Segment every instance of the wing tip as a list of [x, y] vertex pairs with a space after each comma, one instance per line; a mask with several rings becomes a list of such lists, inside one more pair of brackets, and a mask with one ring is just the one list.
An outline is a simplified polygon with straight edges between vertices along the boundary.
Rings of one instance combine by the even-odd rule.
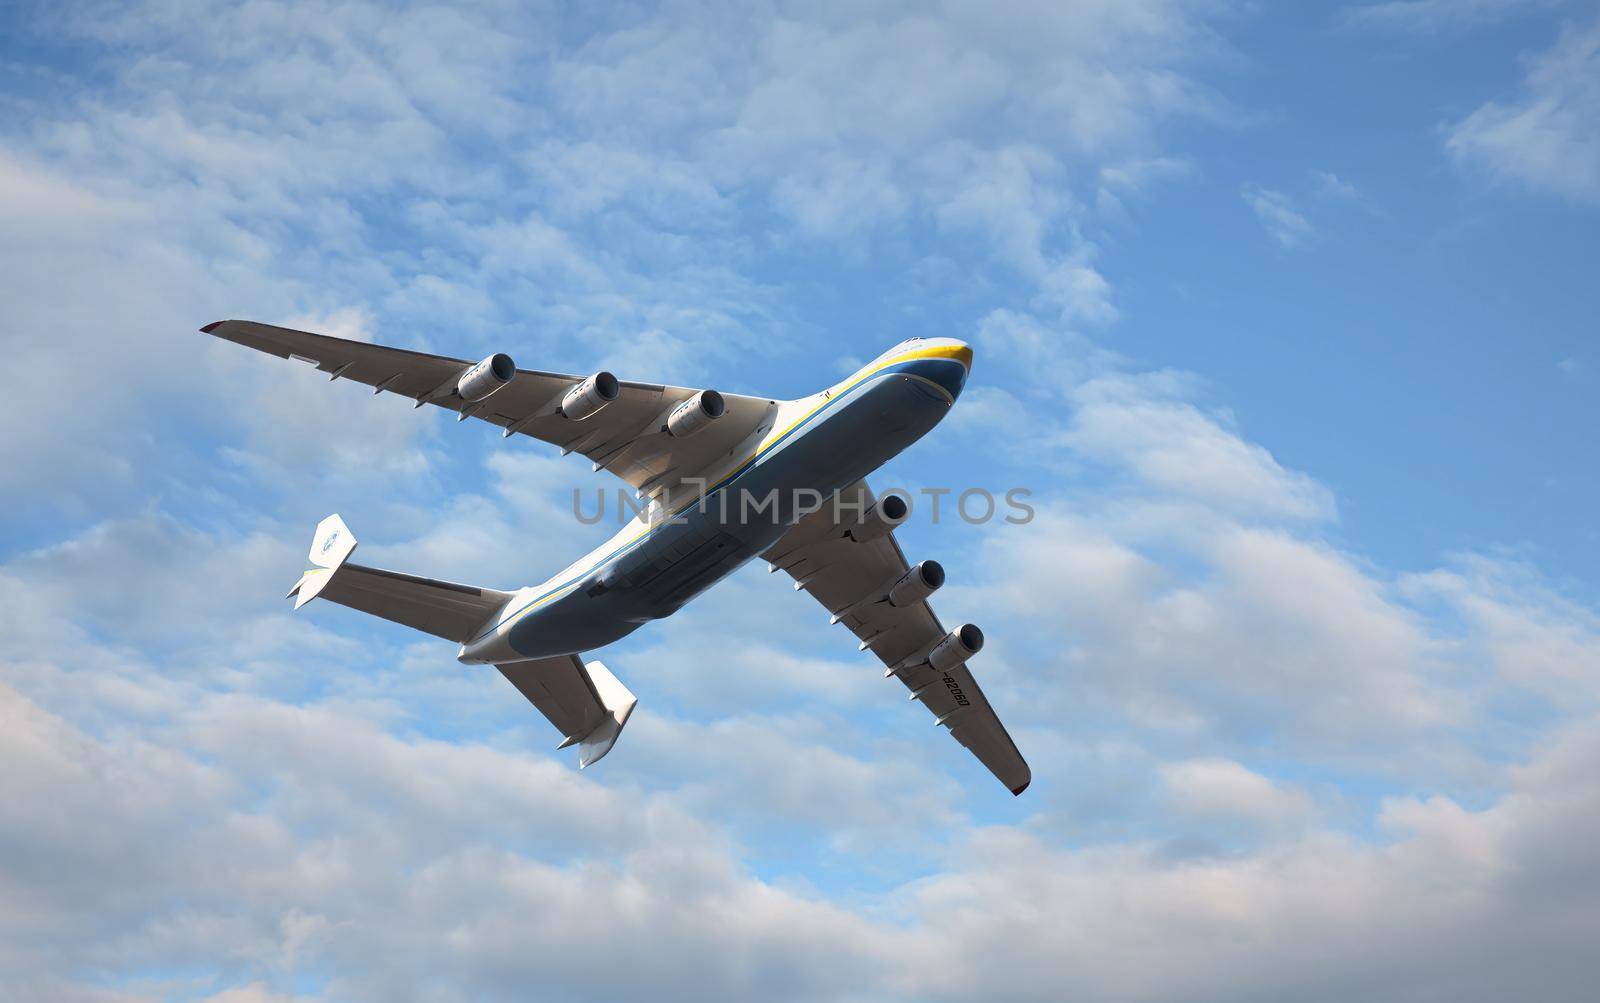
[[1011, 793], [1015, 796], [1020, 796], [1023, 792], [1027, 790], [1031, 783], [1031, 776], [1028, 780], [1024, 780], [1020, 785], [1011, 789]]
[[223, 324], [227, 322], [223, 320], [219, 320], [201, 327], [199, 331], [203, 333], [212, 333]]

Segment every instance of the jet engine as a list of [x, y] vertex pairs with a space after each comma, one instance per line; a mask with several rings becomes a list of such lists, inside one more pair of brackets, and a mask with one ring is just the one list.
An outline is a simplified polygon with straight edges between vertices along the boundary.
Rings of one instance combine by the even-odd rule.
[[666, 421], [666, 429], [671, 436], [682, 438], [694, 434], [722, 416], [726, 410], [725, 399], [716, 390], [703, 390], [682, 402], [670, 412]]
[[946, 575], [942, 565], [933, 560], [926, 560], [913, 567], [888, 590], [887, 599], [890, 605], [896, 607], [904, 607], [913, 605], [926, 599], [944, 583]]
[[620, 394], [620, 385], [616, 377], [609, 372], [601, 371], [585, 379], [567, 392], [559, 406], [560, 413], [570, 420], [582, 420], [591, 416], [618, 398]]
[[902, 496], [895, 494], [888, 494], [878, 500], [857, 525], [851, 528], [848, 535], [857, 542], [866, 542], [882, 536], [891, 531], [909, 517], [910, 509], [908, 502]]
[[946, 672], [963, 664], [983, 648], [984, 638], [982, 631], [972, 623], [962, 625], [949, 633], [933, 648], [928, 657], [928, 662], [933, 669], [940, 672]]
[[459, 378], [456, 389], [461, 399], [469, 403], [483, 400], [510, 383], [516, 375], [516, 366], [510, 356], [503, 353], [496, 353], [469, 367]]

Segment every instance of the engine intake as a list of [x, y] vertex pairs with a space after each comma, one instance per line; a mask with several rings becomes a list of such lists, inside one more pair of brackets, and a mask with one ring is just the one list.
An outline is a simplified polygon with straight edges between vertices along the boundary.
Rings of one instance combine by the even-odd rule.
[[897, 607], [907, 607], [923, 601], [944, 584], [946, 575], [942, 565], [933, 560], [926, 560], [913, 567], [888, 590], [887, 599], [890, 605]]
[[703, 390], [682, 402], [670, 412], [666, 421], [666, 430], [672, 436], [682, 438], [695, 434], [723, 415], [726, 410], [726, 403], [721, 394], [714, 390]]
[[456, 389], [461, 399], [469, 403], [483, 400], [510, 383], [516, 375], [516, 365], [508, 354], [496, 353], [469, 367], [459, 378]]
[[984, 642], [983, 632], [973, 624], [967, 623], [953, 630], [933, 648], [928, 657], [928, 662], [933, 669], [940, 672], [946, 672], [963, 664], [982, 649]]
[[857, 525], [849, 530], [848, 535], [857, 542], [866, 542], [882, 536], [890, 532], [908, 518], [910, 513], [909, 503], [899, 494], [888, 494], [878, 500]]
[[601, 371], [585, 379], [567, 392], [559, 406], [560, 413], [570, 420], [583, 420], [593, 415], [618, 398], [620, 394], [620, 384], [614, 375], [606, 371]]

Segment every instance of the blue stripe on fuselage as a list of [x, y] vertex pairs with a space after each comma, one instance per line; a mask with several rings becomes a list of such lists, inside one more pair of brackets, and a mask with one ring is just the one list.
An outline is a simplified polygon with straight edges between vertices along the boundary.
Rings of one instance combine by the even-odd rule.
[[898, 372], [920, 377], [936, 384], [945, 390], [953, 400], [961, 394], [968, 372], [967, 367], [955, 359], [943, 358], [923, 358], [913, 360], [888, 368], [884, 372]]

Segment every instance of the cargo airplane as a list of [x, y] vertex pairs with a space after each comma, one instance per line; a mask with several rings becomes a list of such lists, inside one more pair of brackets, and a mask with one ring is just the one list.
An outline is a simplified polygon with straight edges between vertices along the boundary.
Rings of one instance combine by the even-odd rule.
[[973, 352], [953, 338], [914, 338], [898, 344], [833, 387], [799, 400], [780, 400], [621, 380], [608, 371], [579, 376], [518, 369], [506, 353], [473, 362], [229, 319], [201, 328], [210, 335], [273, 355], [311, 363], [327, 375], [444, 408], [559, 447], [621, 477], [638, 494], [639, 511], [614, 537], [541, 584], [510, 591], [456, 584], [350, 563], [357, 541], [337, 513], [319, 523], [308, 555], [311, 566], [290, 592], [298, 608], [317, 596], [458, 643], [461, 663], [495, 666], [563, 735], [559, 748], [580, 745], [580, 766], [589, 766], [610, 752], [636, 704], [635, 697], [601, 661], [583, 661], [582, 654], [621, 639], [651, 620], [662, 619], [757, 555], [825, 606], [832, 624], [843, 624], [932, 715], [1015, 795], [1029, 786], [1031, 772], [967, 667], [985, 638], [971, 623], [946, 631], [926, 601], [946, 580], [937, 561], [909, 565], [893, 533], [910, 511], [897, 493], [876, 497], [863, 479], [933, 428], [953, 405], [968, 377]]

